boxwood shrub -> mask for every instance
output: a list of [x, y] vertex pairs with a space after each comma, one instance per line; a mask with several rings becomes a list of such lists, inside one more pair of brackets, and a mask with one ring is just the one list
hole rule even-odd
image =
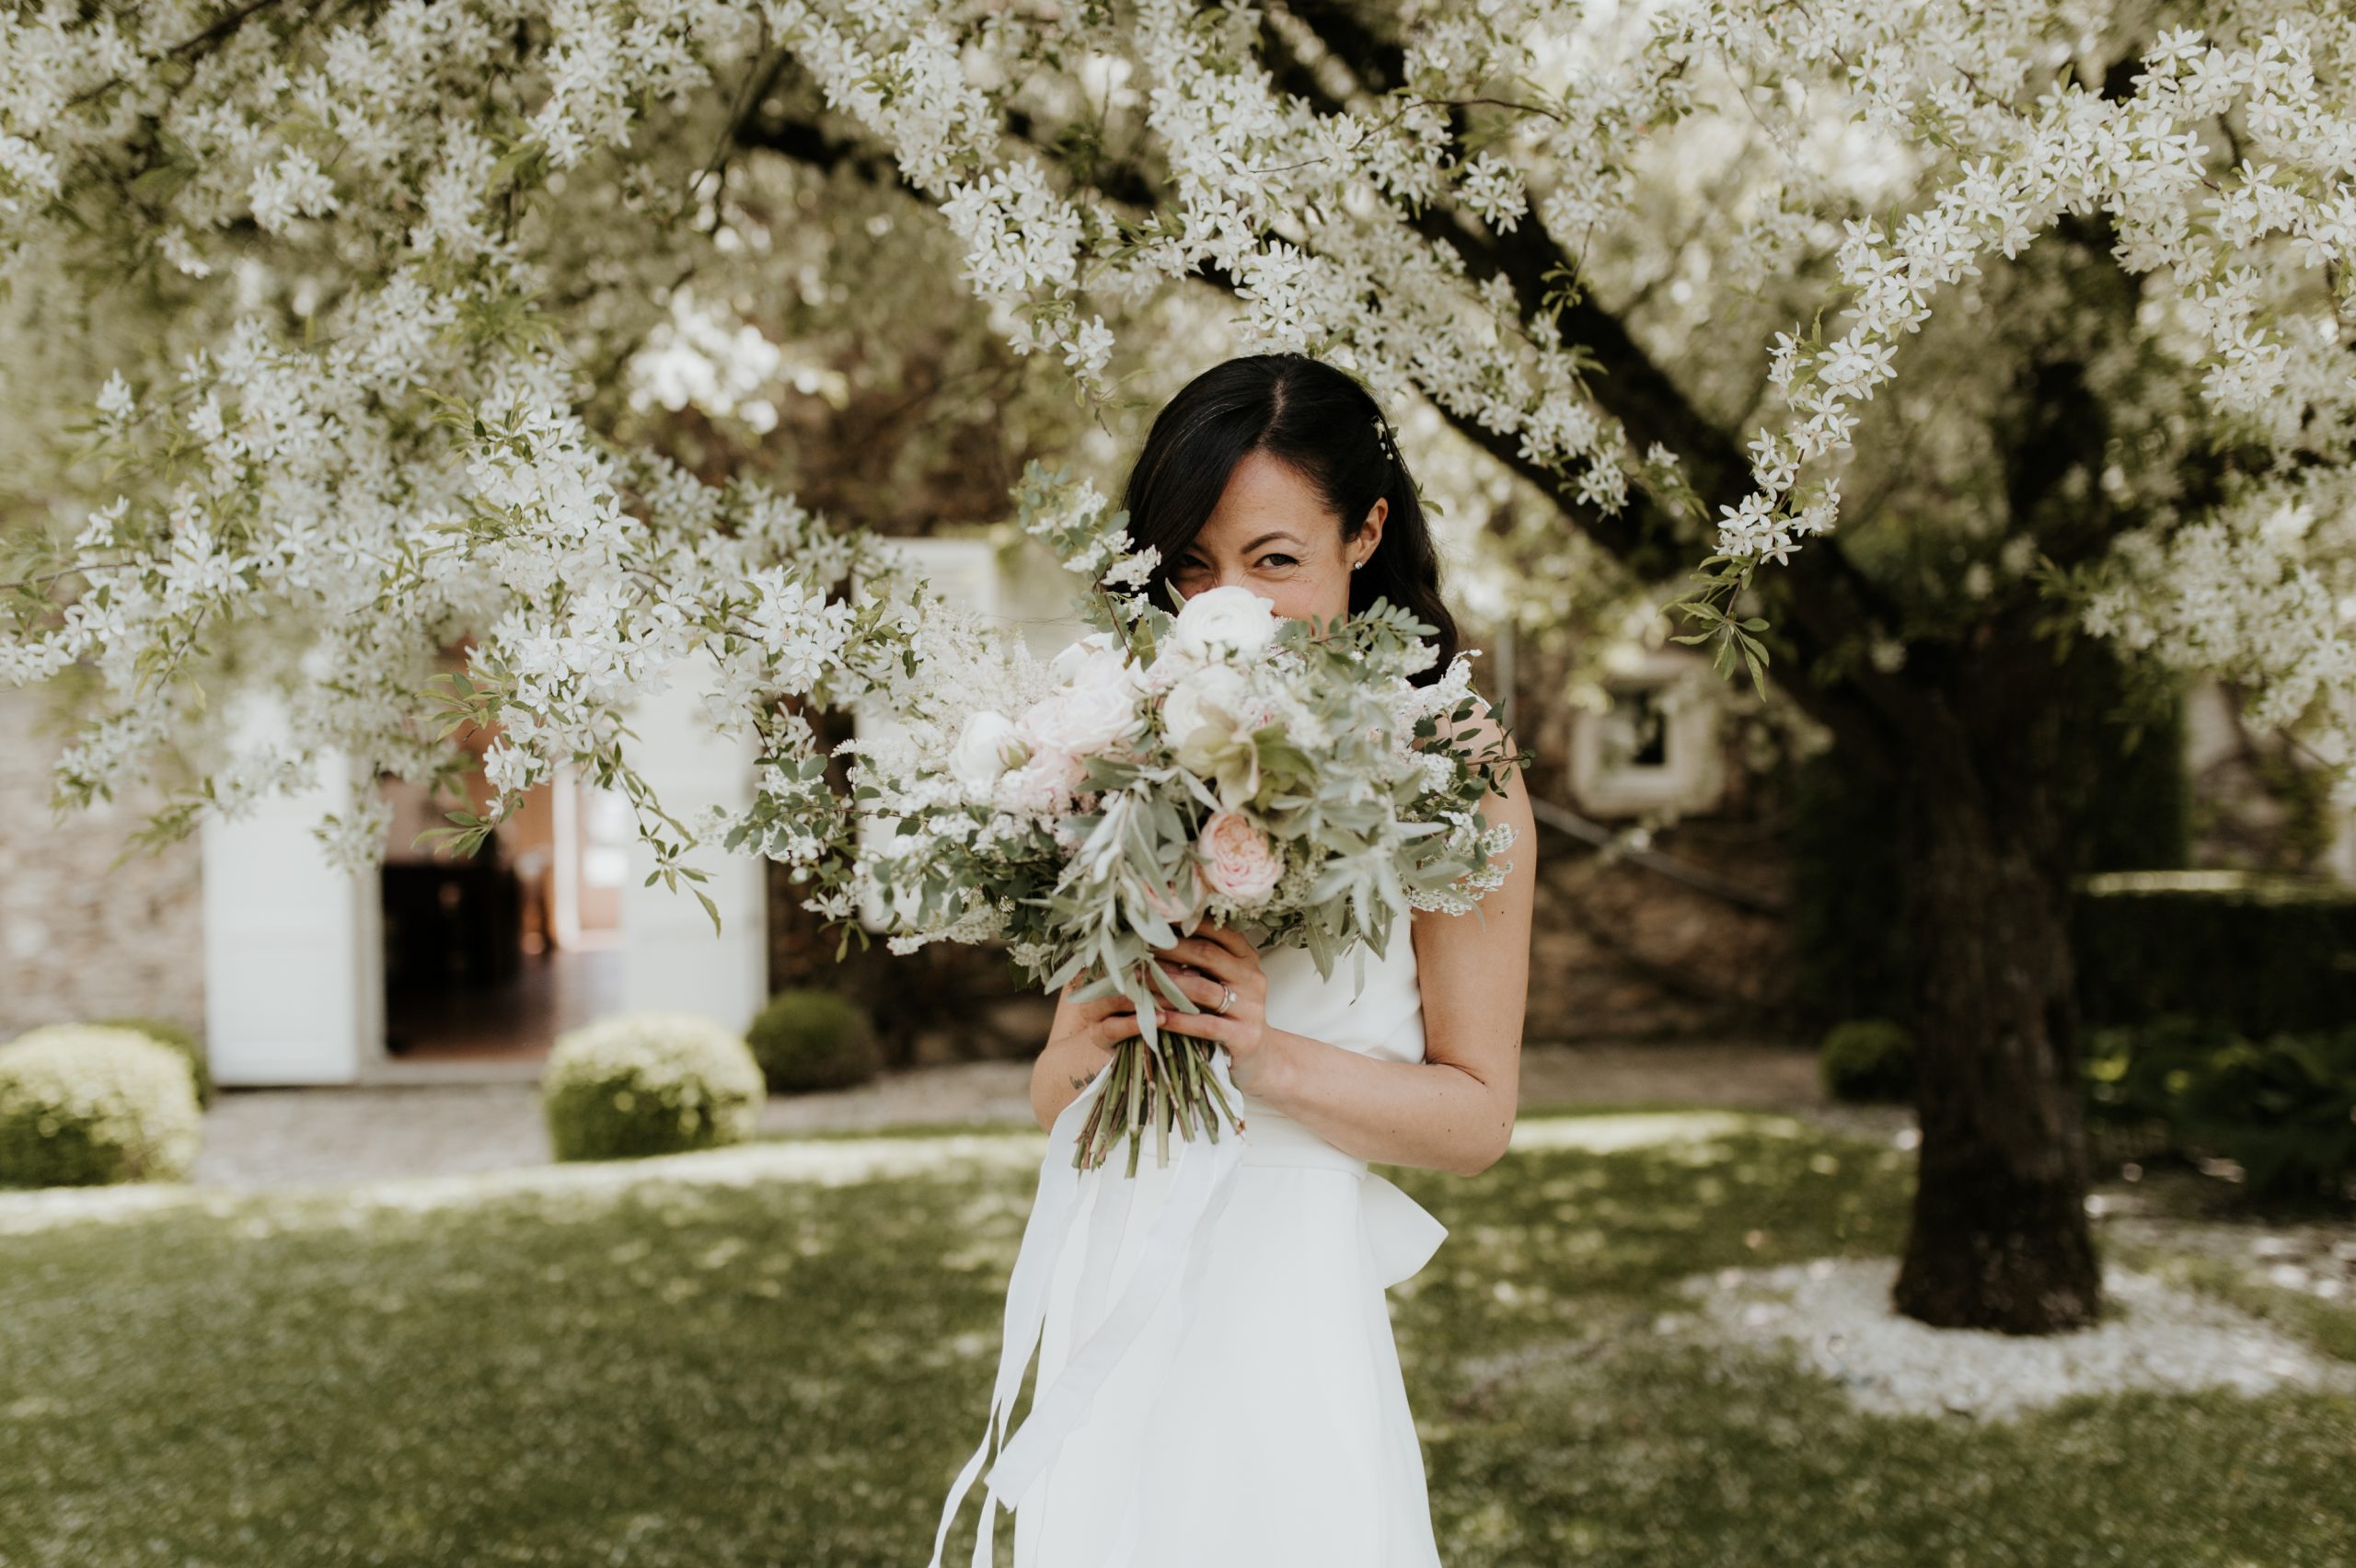
[[86, 1024], [60, 1024], [34, 1030], [0, 1047], [0, 1185], [22, 1187], [74, 1186], [186, 1179], [201, 1144], [202, 1116], [187, 1058], [138, 1031]]
[[690, 1014], [654, 1011], [618, 1014], [566, 1032], [555, 1042], [542, 1076], [542, 1102], [555, 1156], [561, 1160], [616, 1159], [686, 1151], [740, 1142], [754, 1132], [765, 1094], [760, 1070], [743, 1037], [710, 1019]]
[[2123, 1133], [2154, 1141], [2159, 1149], [2224, 1156], [2240, 1167], [2250, 1193], [2263, 1198], [2349, 1198], [2356, 1174], [2356, 1024], [2328, 1031], [2281, 1032], [2255, 1039], [2205, 1020], [2173, 1016], [2133, 1026], [2115, 1026], [2092, 1032], [2085, 1056], [2090, 1119], [2098, 1145]]
[[816, 989], [791, 989], [776, 994], [755, 1019], [746, 1037], [772, 1092], [791, 1093], [844, 1088], [872, 1080], [882, 1071], [883, 1060], [873, 1024], [863, 1009], [839, 993]]
[[208, 1108], [214, 1103], [215, 1088], [210, 1070], [207, 1054], [193, 1032], [179, 1024], [167, 1020], [140, 1017], [124, 1017], [98, 1020], [105, 1027], [134, 1030], [179, 1053], [186, 1058], [193, 1078], [200, 1106]]
[[1915, 1088], [1915, 1044], [1910, 1031], [1893, 1020], [1879, 1018], [1854, 1020], [1836, 1026], [1827, 1033], [1819, 1051], [1819, 1067], [1827, 1091], [1837, 1099], [1849, 1101], [1911, 1101]]

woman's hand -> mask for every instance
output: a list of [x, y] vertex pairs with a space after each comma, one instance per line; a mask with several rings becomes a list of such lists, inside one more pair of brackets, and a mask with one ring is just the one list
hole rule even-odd
[[[1229, 1051], [1233, 1079], [1240, 1090], [1253, 1094], [1266, 1066], [1269, 1043], [1265, 1016], [1268, 985], [1256, 950], [1248, 940], [1222, 925], [1205, 923], [1195, 935], [1157, 951], [1179, 989], [1202, 1010], [1191, 1013], [1163, 1000], [1156, 1005], [1156, 1028], [1223, 1044]], [[1231, 986], [1234, 995], [1223, 1016], [1217, 1012]], [[1137, 1032], [1133, 1017], [1129, 1032]]]
[[[1068, 1043], [1093, 1050], [1088, 1058], [1091, 1065], [1089, 1076], [1109, 1062], [1119, 1043], [1140, 1032], [1134, 1002], [1115, 989], [1087, 1002], [1074, 1001], [1071, 997], [1087, 984], [1083, 976], [1067, 984], [1057, 1017], [1061, 1028], [1048, 1042], [1049, 1049]], [[1074, 1089], [1083, 1088], [1087, 1080], [1085, 1077], [1074, 1082]]]

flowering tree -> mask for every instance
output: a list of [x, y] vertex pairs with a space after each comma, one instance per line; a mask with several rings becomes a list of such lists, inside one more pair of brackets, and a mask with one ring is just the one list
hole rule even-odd
[[[83, 801], [170, 764], [165, 831], [294, 780], [323, 748], [418, 778], [452, 768], [451, 721], [499, 721], [488, 768], [503, 800], [567, 760], [629, 790], [667, 870], [709, 836], [792, 863], [836, 912], [838, 818], [807, 712], [888, 692], [924, 659], [930, 618], [860, 539], [753, 483], [710, 488], [583, 416], [644, 318], [652, 258], [706, 267], [748, 253], [744, 171], [762, 157], [868, 177], [938, 214], [1011, 346], [1100, 415], [1123, 404], [1115, 348], [1153, 349], [1168, 301], [1208, 283], [1230, 300], [1242, 341], [1339, 357], [1393, 399], [1418, 398], [1638, 574], [1702, 565], [1687, 621], [1729, 672], [1768, 674], [1906, 795], [1923, 998], [1922, 1183], [1898, 1305], [1926, 1320], [2040, 1331], [2090, 1320], [2100, 1287], [2083, 1209], [2057, 790], [2076, 744], [2055, 662], [2092, 658], [2073, 625], [2135, 654], [2245, 679], [2327, 765], [2356, 773], [2348, 350], [2356, 22], [2286, 0], [2204, 5], [2100, 0], [1659, 0], [1657, 4], [1289, 5], [511, 0], [51, 6], [0, 21], [0, 269], [18, 286], [152, 319], [94, 400], [75, 501], [15, 566], [0, 670], [18, 683], [86, 670], [98, 691], [59, 784]], [[627, 701], [680, 664], [699, 672], [716, 721], [754, 729], [767, 767], [756, 804], [733, 821], [680, 824], [635, 781], [618, 735]], [[1022, 516], [1086, 570], [1116, 561], [1103, 496], [1033, 475]], [[278, 691], [285, 729], [251, 745], [223, 693]], [[364, 790], [330, 826], [355, 857], [382, 833]], [[464, 637], [468, 669], [433, 685], [434, 652]]]

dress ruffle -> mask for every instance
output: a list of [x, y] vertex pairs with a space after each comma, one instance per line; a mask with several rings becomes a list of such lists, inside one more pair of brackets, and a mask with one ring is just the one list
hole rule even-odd
[[[1355, 1177], [1358, 1247], [1318, 1282], [1369, 1317], [1344, 1322], [1389, 1361], [1362, 1370], [1353, 1368], [1349, 1386], [1387, 1402], [1369, 1412], [1396, 1440], [1400, 1423], [1414, 1445], [1380, 1292], [1418, 1273], [1444, 1239], [1447, 1228], [1402, 1189], [1299, 1123], [1236, 1090], [1223, 1052], [1212, 1052], [1211, 1068], [1247, 1122], [1242, 1139], [1170, 1140], [1170, 1165], [1157, 1169], [1149, 1145], [1136, 1178], [1125, 1174], [1125, 1153], [1085, 1173], [1070, 1163], [1080, 1126], [1109, 1075], [1101, 1070], [1057, 1118], [1041, 1165], [1038, 1189], [1009, 1286], [999, 1369], [983, 1442], [961, 1471], [943, 1507], [930, 1568], [941, 1568], [951, 1528], [965, 1493], [978, 1478], [986, 1489], [972, 1562], [990, 1568], [996, 1509], [1031, 1505], [1066, 1443], [1091, 1424], [1109, 1383], [1124, 1409], [1095, 1424], [1090, 1436], [1129, 1429], [1164, 1401], [1171, 1365], [1201, 1306], [1212, 1236], [1249, 1167], [1322, 1167]], [[1140, 1568], [1151, 1559], [1141, 1470], [1122, 1491], [1126, 1495], [1090, 1568]], [[1363, 1559], [1363, 1568], [1438, 1562], [1429, 1547], [1419, 1455], [1392, 1452], [1394, 1490], [1413, 1486], [1415, 1507], [1398, 1532], [1423, 1536], [1392, 1556]], [[1077, 1334], [1058, 1366], [1043, 1367], [1026, 1420], [1008, 1435], [1005, 1430], [1053, 1299], [1061, 1299], [1067, 1333]], [[998, 1458], [983, 1473], [994, 1441], [1001, 1441]]]

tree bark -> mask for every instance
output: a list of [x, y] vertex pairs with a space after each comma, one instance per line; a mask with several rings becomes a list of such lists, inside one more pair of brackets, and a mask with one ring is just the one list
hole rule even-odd
[[1922, 1134], [1912, 1221], [1892, 1303], [1901, 1313], [1936, 1326], [2041, 1334], [2091, 1324], [2101, 1312], [2101, 1273], [2085, 1211], [2087, 1183], [2069, 918], [2074, 865], [2063, 791], [2085, 775], [2098, 726], [2070, 697], [2079, 686], [2040, 645], [1998, 636], [1945, 674], [1947, 699], [1930, 703], [1906, 766], [1906, 909], [1916, 970], [1918, 1103]]

